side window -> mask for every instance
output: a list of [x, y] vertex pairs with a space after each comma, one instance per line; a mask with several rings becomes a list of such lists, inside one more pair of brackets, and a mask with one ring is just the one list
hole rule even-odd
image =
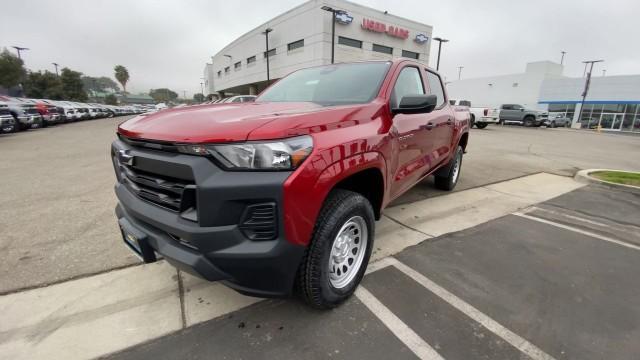
[[506, 105], [502, 105], [502, 109], [505, 110], [510, 110], [512, 109], [511, 105], [510, 105], [504, 104]]
[[405, 67], [400, 73], [394, 86], [390, 102], [391, 107], [394, 108], [398, 106], [403, 96], [408, 95], [421, 95], [425, 94], [424, 88], [421, 76], [418, 68], [414, 67]]
[[444, 90], [439, 76], [434, 73], [427, 71], [427, 79], [431, 90], [431, 94], [437, 96], [437, 104], [436, 108], [440, 107], [444, 104], [445, 100], [444, 95]]

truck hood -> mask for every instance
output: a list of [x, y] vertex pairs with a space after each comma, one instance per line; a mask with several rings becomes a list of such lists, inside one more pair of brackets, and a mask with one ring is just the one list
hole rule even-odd
[[282, 117], [288, 117], [317, 111], [322, 108], [319, 104], [307, 103], [267, 103], [259, 102], [255, 103], [199, 105], [174, 109], [168, 109], [149, 114], [139, 115], [121, 124], [118, 129], [119, 134], [132, 138], [172, 142], [193, 143], [204, 143], [245, 141], [253, 130]]

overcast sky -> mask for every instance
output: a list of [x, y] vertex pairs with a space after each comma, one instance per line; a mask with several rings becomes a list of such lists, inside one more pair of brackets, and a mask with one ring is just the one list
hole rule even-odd
[[[161, 1], [143, 0], [54, 0], [50, 1], [10, 0], [3, 3], [0, 15], [0, 48], [15, 45], [31, 48], [22, 55], [28, 69], [34, 70], [47, 69], [53, 71], [52, 61], [92, 76], [113, 76], [113, 65], [120, 64], [128, 67], [131, 77], [128, 89], [133, 92], [147, 91], [151, 88], [168, 87], [180, 93], [187, 90], [187, 97], [199, 91], [204, 64], [220, 49], [244, 33], [304, 1], [298, 0], [244, 1], [186, 0]], [[594, 74], [600, 75], [605, 68], [608, 75], [625, 74], [640, 74], [640, 47], [637, 40], [640, 33], [640, 0], [538, 0], [448, 0], [444, 1], [416, 0], [355, 0], [355, 2], [434, 26], [434, 34], [451, 40], [443, 48], [440, 71], [451, 80], [457, 78], [457, 66], [464, 66], [462, 73], [463, 78], [522, 72], [526, 62], [540, 60], [559, 61], [562, 49], [567, 52], [565, 59], [565, 76], [581, 76], [583, 72], [582, 60], [604, 58], [606, 63], [597, 65]], [[435, 66], [437, 42], [432, 49], [430, 63]]]

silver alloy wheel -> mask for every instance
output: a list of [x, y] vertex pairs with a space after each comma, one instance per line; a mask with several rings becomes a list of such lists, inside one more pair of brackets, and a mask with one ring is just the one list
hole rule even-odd
[[367, 247], [368, 239], [368, 234], [367, 225], [364, 219], [360, 216], [354, 216], [345, 222], [340, 229], [332, 244], [329, 262], [329, 278], [331, 285], [335, 288], [340, 289], [346, 287], [355, 277], [360, 270]]
[[453, 171], [452, 178], [453, 184], [456, 184], [460, 171], [461, 159], [462, 156], [460, 152], [459, 151], [456, 155], [455, 161], [452, 171]]

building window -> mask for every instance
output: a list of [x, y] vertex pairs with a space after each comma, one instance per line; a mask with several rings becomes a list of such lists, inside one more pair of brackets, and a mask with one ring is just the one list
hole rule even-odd
[[344, 37], [340, 36], [338, 38], [338, 44], [344, 45], [357, 48], [362, 48], [362, 41]]
[[264, 59], [265, 57], [266, 59], [267, 55], [270, 57], [274, 56], [276, 53], [276, 49], [274, 48], [275, 49], [271, 49], [267, 52], [263, 52]]
[[393, 53], [393, 49], [392, 47], [382, 46], [384, 45], [373, 44], [372, 50], [376, 52], [379, 52], [387, 54], [391, 54]]
[[304, 47], [304, 39], [302, 39], [288, 44], [288, 51], [289, 51]]
[[415, 59], [419, 59], [419, 53], [414, 52], [405, 50], [402, 50], [402, 57]]
[[238, 70], [239, 69], [241, 68], [241, 62], [239, 61], [240, 62], [236, 62], [234, 65], [234, 69]]
[[225, 67], [224, 72], [225, 70], [225, 74], [228, 74], [230, 71], [230, 67]]
[[222, 71], [218, 71], [217, 73], [218, 77], [221, 77], [222, 73]]
[[247, 64], [250, 64], [255, 62], [256, 60], [256, 56], [252, 56], [248, 58], [247, 59]]

